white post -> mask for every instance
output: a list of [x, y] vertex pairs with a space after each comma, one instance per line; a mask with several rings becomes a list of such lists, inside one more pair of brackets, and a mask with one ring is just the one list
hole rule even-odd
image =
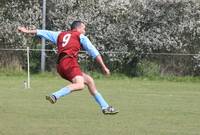
[[30, 62], [29, 55], [30, 55], [29, 51], [29, 47], [27, 47], [27, 70], [28, 74], [27, 83], [27, 88], [30, 88]]

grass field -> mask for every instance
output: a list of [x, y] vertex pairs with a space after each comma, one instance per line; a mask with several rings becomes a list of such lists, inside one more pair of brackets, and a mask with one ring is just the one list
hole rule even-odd
[[120, 114], [113, 116], [104, 116], [99, 109], [93, 98], [88, 93], [87, 88], [83, 91], [74, 93], [61, 99], [54, 105], [49, 104], [44, 97], [48, 94], [64, 86], [65, 81], [58, 77], [43, 77], [33, 76], [31, 84], [32, 89], [23, 89], [23, 83], [24, 77], [12, 77], [0, 76], [0, 135], [200, 135], [200, 82], [180, 82], [158, 81], [152, 81], [137, 79], [130, 79], [126, 78], [122, 79], [100, 79], [96, 80], [97, 85], [101, 92], [108, 102], [120, 110]]

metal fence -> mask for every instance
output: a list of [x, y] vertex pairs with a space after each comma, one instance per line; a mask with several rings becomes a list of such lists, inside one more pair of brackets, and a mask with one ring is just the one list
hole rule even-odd
[[[111, 72], [122, 73], [129, 75], [135, 76], [150, 75], [154, 75], [158, 74], [163, 75], [167, 73], [177, 75], [200, 75], [200, 58], [200, 54], [192, 54], [170, 53], [150, 53], [142, 54], [143, 58], [141, 56], [139, 60], [135, 58], [128, 59], [129, 53], [125, 52], [107, 52], [100, 52], [102, 55], [105, 62], [111, 70]], [[0, 48], [0, 72], [22, 71], [27, 73], [27, 87], [30, 87], [30, 76], [32, 73], [36, 73], [40, 72], [41, 68], [41, 49], [32, 49], [28, 47], [27, 48], [17, 49], [10, 49]], [[94, 60], [87, 55], [85, 51], [81, 51], [79, 55], [79, 62], [83, 71], [87, 72], [88, 71], [98, 71], [100, 70]], [[56, 62], [57, 58], [56, 54], [56, 50], [50, 50], [46, 49], [45, 52], [46, 63], [45, 67], [46, 71], [56, 72]]]

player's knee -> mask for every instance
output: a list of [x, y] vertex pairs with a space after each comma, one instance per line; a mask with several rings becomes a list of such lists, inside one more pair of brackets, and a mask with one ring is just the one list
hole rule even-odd
[[82, 90], [83, 90], [85, 86], [84, 83], [79, 83], [79, 89]]
[[94, 84], [94, 82], [93, 78], [89, 77], [87, 81], [87, 84], [90, 85]]

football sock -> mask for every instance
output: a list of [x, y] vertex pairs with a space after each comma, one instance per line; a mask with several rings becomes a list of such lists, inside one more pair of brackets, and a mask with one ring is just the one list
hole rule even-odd
[[101, 109], [107, 109], [105, 108], [109, 107], [108, 103], [105, 101], [101, 94], [97, 91], [94, 95], [94, 97], [97, 103], [100, 105]]
[[67, 95], [71, 93], [70, 89], [67, 87], [65, 87], [63, 88], [58, 91], [53, 93], [52, 96], [53, 94], [56, 98], [57, 99], [58, 99], [63, 96]]

